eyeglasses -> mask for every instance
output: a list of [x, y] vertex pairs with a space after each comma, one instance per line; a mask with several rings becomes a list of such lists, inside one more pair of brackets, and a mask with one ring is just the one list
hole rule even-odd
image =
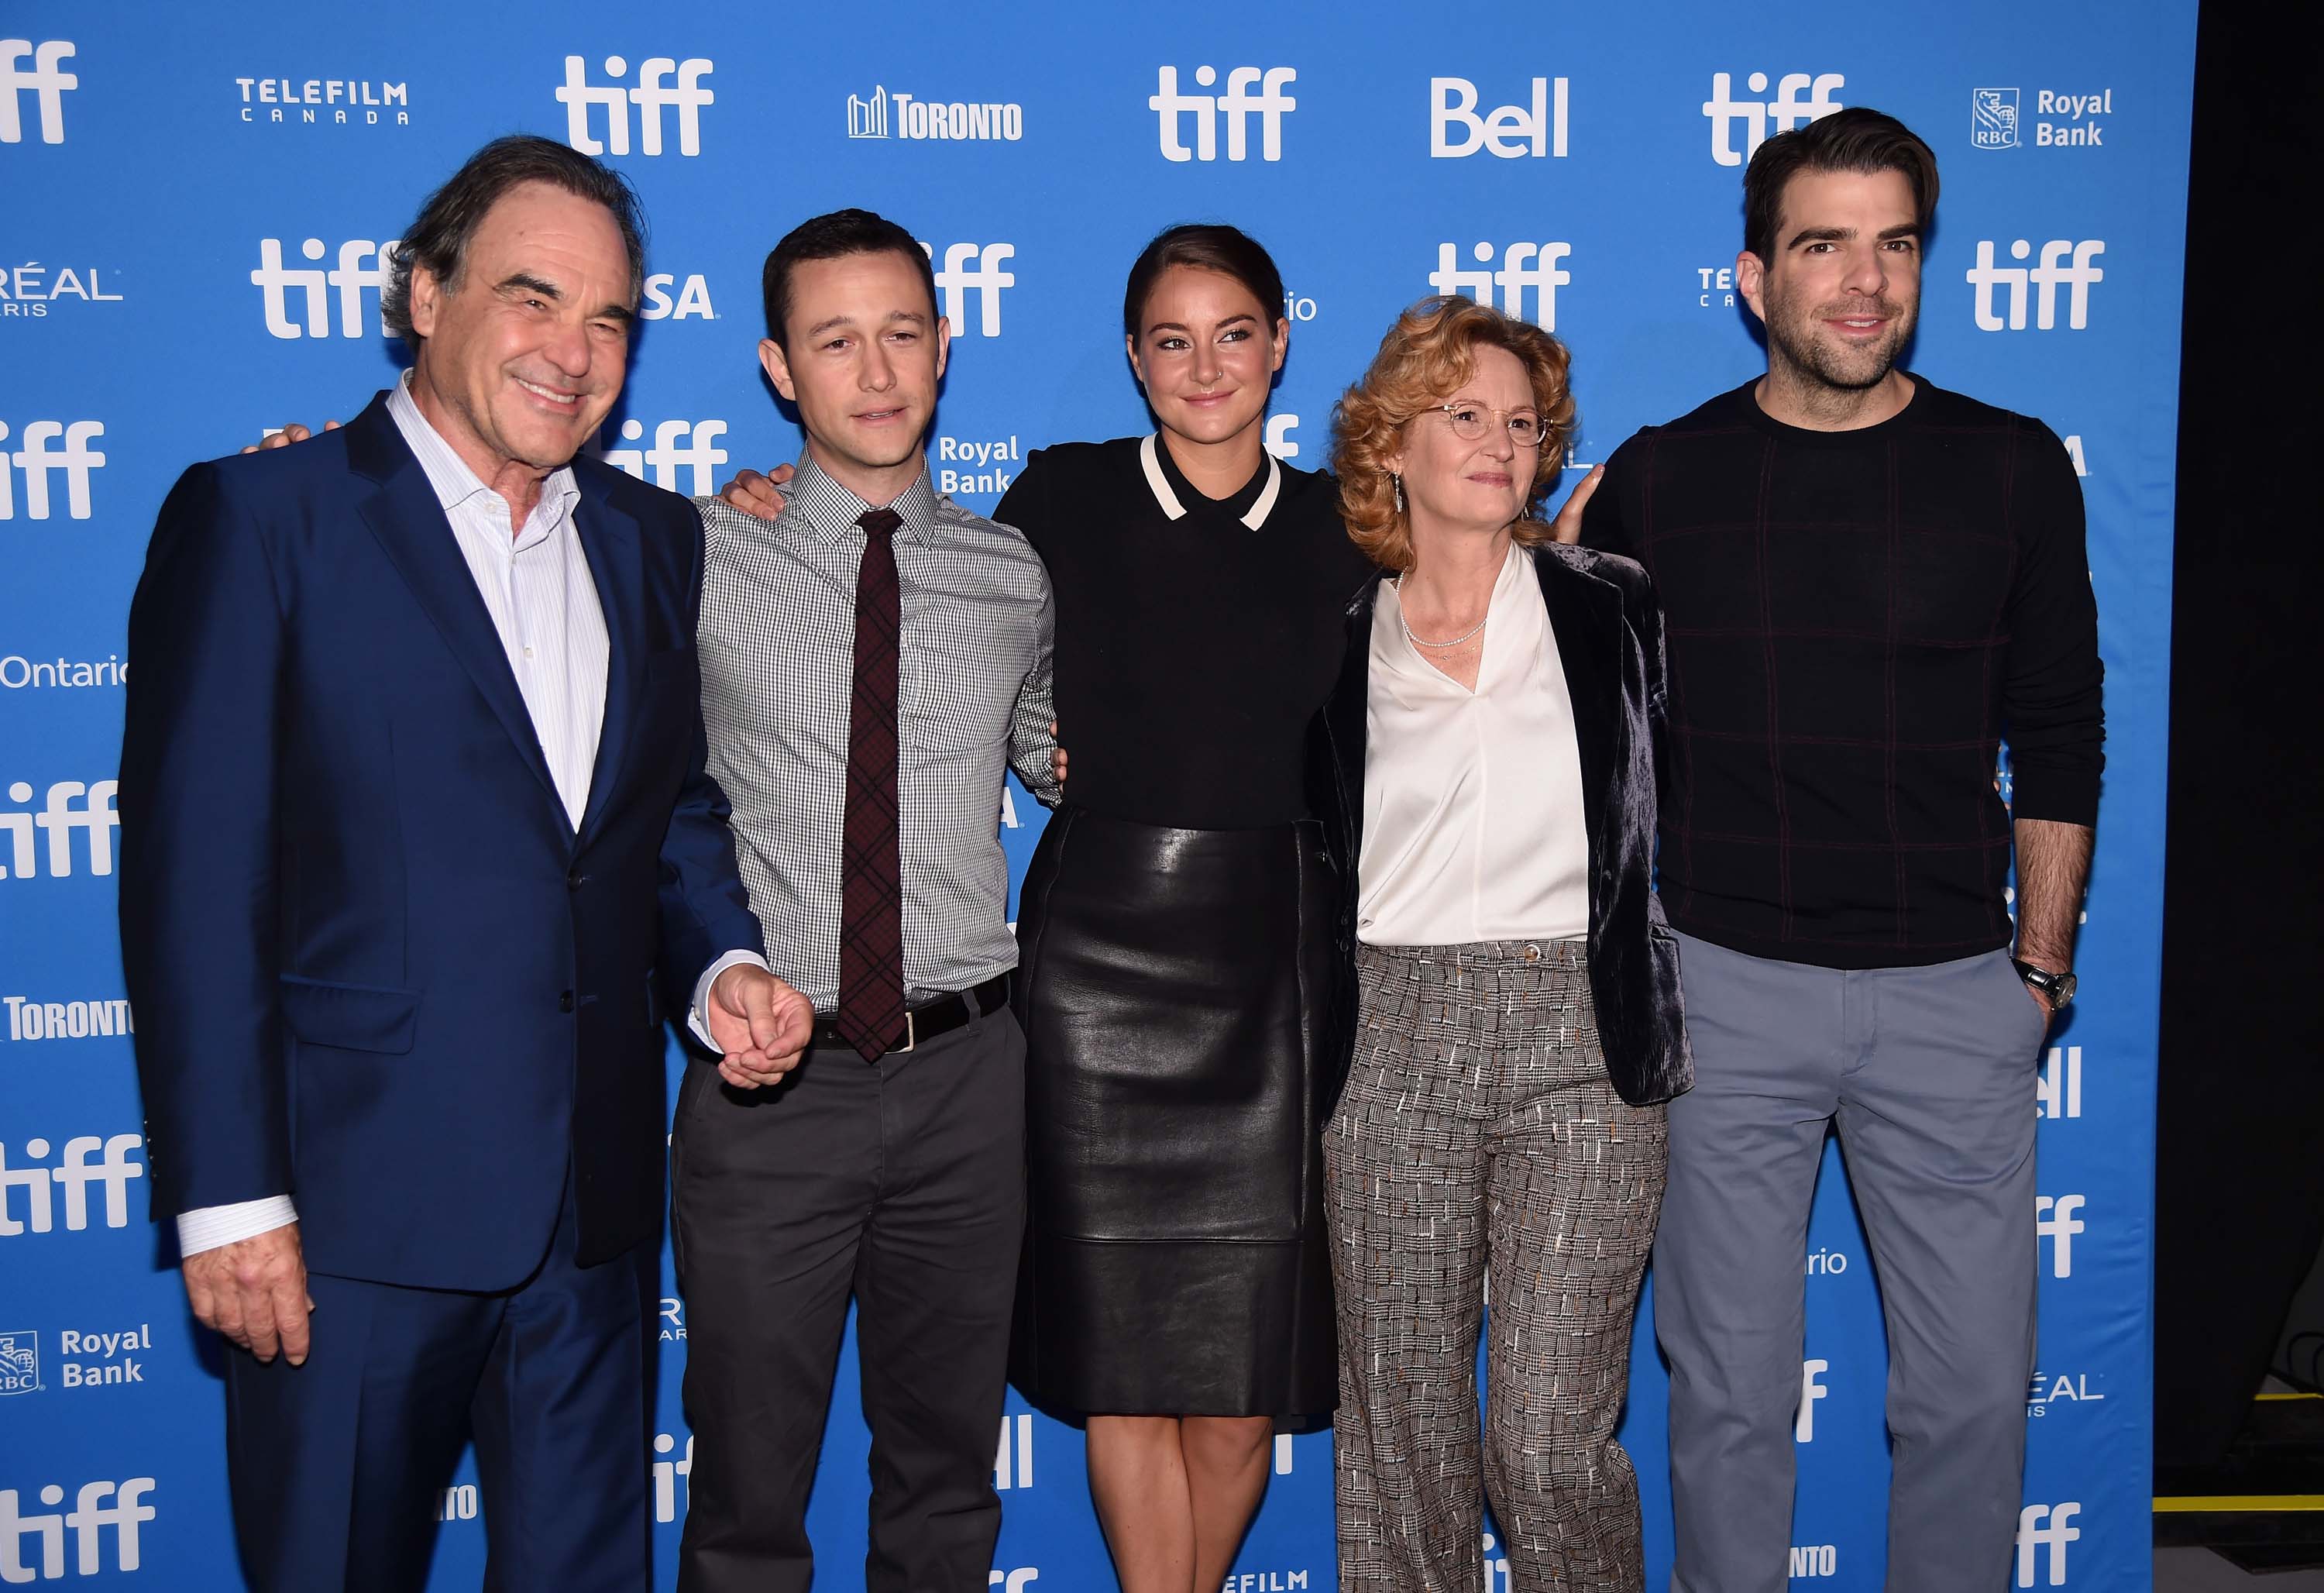
[[1528, 411], [1507, 412], [1471, 403], [1450, 403], [1434, 407], [1445, 415], [1455, 436], [1465, 441], [1476, 442], [1486, 438], [1492, 417], [1502, 416], [1512, 443], [1520, 449], [1537, 449], [1545, 440], [1544, 427], [1538, 416]]

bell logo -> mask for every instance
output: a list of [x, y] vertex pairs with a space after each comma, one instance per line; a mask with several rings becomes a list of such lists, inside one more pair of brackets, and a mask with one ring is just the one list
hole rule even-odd
[[[2062, 284], [2070, 289], [2067, 327], [2077, 331], [2088, 328], [2089, 289], [2106, 278], [2103, 270], [2091, 263], [2107, 250], [2103, 240], [2057, 240], [2042, 244], [2038, 264], [1998, 267], [1995, 263], [1995, 241], [1979, 240], [1974, 264], [1964, 274], [1975, 292], [1974, 316], [1976, 326], [1983, 331], [2023, 330], [2026, 324], [2029, 285], [2035, 287], [2034, 320], [2037, 329], [2051, 330], [2056, 326], [2057, 289]], [[2030, 240], [2019, 238], [2008, 245], [2012, 259], [2025, 262], [2034, 252]], [[1995, 288], [2006, 288], [2006, 313], [1996, 310]]]
[[[727, 433], [726, 422], [717, 420], [664, 420], [656, 424], [652, 447], [646, 449], [607, 448], [600, 454], [604, 462], [644, 481], [650, 467], [653, 485], [673, 492], [687, 491], [696, 496], [706, 496], [716, 491], [715, 470], [730, 461], [727, 451], [715, 446], [716, 439]], [[632, 442], [643, 438], [644, 423], [634, 418], [621, 422], [620, 438]], [[688, 466], [692, 471], [690, 489], [678, 486], [678, 470]]]
[[1012, 1417], [1005, 1414], [1001, 1421], [994, 1469], [993, 1486], [996, 1492], [1033, 1486], [1033, 1417], [1028, 1413], [1019, 1413]]
[[[60, 470], [65, 476], [67, 514], [73, 520], [91, 518], [91, 475], [107, 463], [106, 455], [88, 446], [105, 432], [104, 423], [94, 421], [34, 421], [24, 423], [15, 452], [0, 448], [0, 522], [15, 518], [17, 496], [10, 467], [23, 475], [23, 517], [42, 521], [51, 517], [51, 474]], [[0, 421], [0, 443], [5, 443], [11, 434], [7, 424]], [[50, 446], [60, 438], [64, 442], [61, 450]]]
[[[662, 112], [667, 107], [677, 109], [679, 154], [691, 158], [700, 153], [699, 112], [715, 101], [715, 92], [701, 83], [715, 69], [711, 60], [650, 57], [639, 65], [637, 87], [625, 88], [617, 82], [629, 69], [623, 57], [609, 56], [603, 62], [607, 77], [616, 80], [611, 87], [590, 87], [583, 56], [565, 56], [565, 79], [553, 97], [567, 107], [568, 145], [581, 153], [626, 155], [631, 153], [630, 105], [639, 107], [641, 154], [657, 157], [664, 153]], [[590, 107], [603, 107], [606, 129], [602, 141], [590, 132]], [[673, 85], [665, 81], [673, 71], [678, 80]]]
[[[113, 873], [113, 833], [120, 824], [116, 802], [117, 782], [107, 780], [86, 785], [78, 782], [59, 782], [49, 785], [42, 811], [0, 811], [0, 832], [9, 843], [0, 854], [0, 879], [36, 877], [38, 855], [34, 843], [35, 831], [46, 831], [45, 853], [50, 877], [69, 877], [73, 872], [73, 832], [87, 831], [89, 873], [106, 876]], [[28, 803], [33, 799], [34, 787], [21, 780], [7, 786], [7, 796], [14, 802]]]
[[[142, 1502], [155, 1487], [155, 1478], [144, 1476], [120, 1482], [91, 1481], [79, 1487], [72, 1510], [60, 1514], [54, 1510], [64, 1502], [65, 1489], [53, 1483], [39, 1489], [38, 1502], [51, 1508], [49, 1513], [25, 1514], [18, 1489], [0, 1489], [0, 1581], [15, 1584], [62, 1579], [65, 1576], [65, 1542], [68, 1532], [74, 1539], [76, 1574], [91, 1577], [111, 1568], [131, 1572], [141, 1568], [140, 1525], [155, 1518], [155, 1508]], [[112, 1529], [115, 1551], [111, 1567], [106, 1566], [103, 1551], [106, 1528]]]
[[1499, 158], [1565, 156], [1568, 152], [1568, 79], [1532, 78], [1530, 107], [1508, 104], [1480, 116], [1475, 110], [1480, 93], [1475, 83], [1462, 78], [1431, 78], [1431, 158], [1464, 158], [1484, 148]]
[[2044, 1119], [2080, 1118], [2081, 1115], [2082, 1047], [2051, 1047], [2037, 1077], [2037, 1117]]
[[[1511, 242], [1501, 251], [1499, 269], [1494, 268], [1495, 250], [1491, 244], [1480, 241], [1471, 249], [1477, 268], [1465, 270], [1459, 265], [1459, 246], [1447, 241], [1438, 245], [1438, 267], [1428, 275], [1430, 286], [1439, 294], [1464, 294], [1487, 306], [1496, 306], [1516, 319], [1529, 320], [1545, 330], [1555, 330], [1555, 290], [1571, 282], [1571, 274], [1557, 263], [1571, 256], [1571, 245], [1562, 242]], [[1526, 315], [1526, 301], [1529, 288], [1533, 296], [1533, 314]]]
[[[1167, 64], [1158, 69], [1157, 90], [1147, 102], [1159, 118], [1159, 151], [1171, 162], [1213, 162], [1218, 159], [1217, 122], [1222, 118], [1227, 125], [1226, 160], [1238, 162], [1248, 159], [1247, 119], [1255, 112], [1261, 119], [1261, 160], [1280, 162], [1282, 120], [1297, 108], [1297, 102], [1284, 88], [1297, 79], [1295, 68], [1237, 66], [1228, 72], [1226, 92], [1217, 95], [1179, 93], [1177, 69]], [[1193, 75], [1196, 85], [1206, 88], [1217, 83], [1217, 69], [1208, 64], [1196, 67]], [[1196, 142], [1191, 152], [1181, 138], [1182, 117], [1193, 116]]]
[[[335, 296], [338, 306], [338, 337], [348, 340], [365, 337], [364, 295], [367, 291], [375, 301], [387, 279], [392, 254], [401, 240], [350, 240], [338, 245], [334, 266], [285, 267], [281, 239], [264, 238], [260, 241], [261, 264], [249, 273], [249, 281], [262, 291], [266, 328], [272, 336], [283, 339], [331, 337], [330, 306]], [[300, 254], [309, 262], [321, 262], [329, 251], [321, 237], [309, 237], [300, 245]], [[302, 294], [298, 318], [293, 320], [289, 297], [294, 288]]]
[[2049, 1505], [2027, 1505], [2021, 1510], [2015, 1543], [2016, 1551], [2015, 1587], [2027, 1589], [2035, 1586], [2037, 1562], [2044, 1547], [2048, 1550], [2046, 1586], [2063, 1587], [2067, 1580], [2067, 1545], [2082, 1538], [2080, 1528], [2068, 1524], [2082, 1508], [2077, 1501]]
[[[1843, 108], [1832, 96], [1846, 86], [1843, 74], [1789, 73], [1777, 81], [1775, 97], [1769, 101], [1732, 99], [1729, 73], [1713, 74], [1711, 97], [1702, 104], [1702, 113], [1710, 121], [1711, 155], [1719, 165], [1731, 167], [1744, 164], [1770, 133], [1789, 131]], [[1764, 94], [1770, 84], [1767, 73], [1753, 71], [1746, 80], [1750, 93]], [[1734, 143], [1734, 127], [1739, 121], [1748, 128], [1743, 146], [1738, 150]]]
[[[1001, 332], [1001, 292], [1018, 282], [1014, 273], [1001, 269], [1002, 263], [1014, 257], [1017, 252], [1013, 244], [953, 243], [945, 246], [942, 265], [934, 271], [934, 279], [941, 296], [941, 310], [956, 336], [969, 335], [964, 312], [966, 296], [973, 292], [978, 300], [978, 335], [996, 338]], [[936, 253], [933, 245], [924, 241], [921, 246], [934, 263]]]
[[2075, 1214], [2085, 1208], [2085, 1198], [2079, 1194], [2036, 1197], [2037, 1237], [2052, 1242], [2052, 1277], [2065, 1279], [2072, 1277], [2072, 1236], [2086, 1231], [2085, 1222]]
[[[129, 1158], [144, 1143], [139, 1135], [124, 1134], [102, 1138], [95, 1135], [76, 1136], [64, 1143], [61, 1165], [52, 1169], [36, 1165], [51, 1153], [51, 1143], [42, 1137], [23, 1141], [20, 1149], [26, 1164], [11, 1170], [5, 1144], [0, 1144], [0, 1238], [49, 1233], [55, 1224], [51, 1185], [62, 1186], [65, 1230], [84, 1232], [89, 1225], [88, 1185], [102, 1183], [105, 1227], [122, 1228], [128, 1224], [126, 1182], [144, 1176], [145, 1168]], [[21, 1218], [13, 1190], [24, 1190]], [[100, 1157], [94, 1165], [88, 1159], [93, 1153]]]
[[1812, 1442], [1814, 1435], [1814, 1408], [1816, 1403], [1828, 1396], [1830, 1390], [1820, 1379], [1819, 1375], [1830, 1370], [1831, 1363], [1822, 1357], [1803, 1359], [1800, 1397], [1795, 1418], [1794, 1437], [1797, 1443]]
[[[34, 97], [42, 142], [54, 145], [65, 142], [61, 95], [78, 87], [78, 76], [62, 70], [60, 63], [78, 53], [73, 42], [52, 41], [35, 44], [28, 39], [0, 39], [0, 144], [17, 144], [23, 138], [20, 97], [29, 90]], [[33, 63], [29, 70], [22, 64], [29, 55]]]

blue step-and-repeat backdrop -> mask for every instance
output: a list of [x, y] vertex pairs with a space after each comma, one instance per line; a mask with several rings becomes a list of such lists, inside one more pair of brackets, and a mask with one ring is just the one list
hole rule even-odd
[[[629, 388], [601, 440], [605, 458], [669, 489], [695, 494], [798, 447], [755, 366], [761, 256], [800, 218], [848, 204], [890, 213], [928, 245], [957, 341], [929, 458], [941, 490], [989, 512], [1031, 447], [1148, 431], [1116, 319], [1124, 272], [1148, 236], [1181, 218], [1230, 219], [1265, 240], [1283, 265], [1292, 348], [1268, 436], [1286, 460], [1324, 463], [1331, 407], [1399, 307], [1432, 291], [1464, 292], [1554, 329], [1574, 349], [1581, 463], [1756, 372], [1763, 358], [1733, 288], [1742, 162], [1767, 133], [1858, 103], [1898, 113], [1937, 149], [1946, 180], [1914, 366], [1941, 384], [2044, 419], [2064, 438], [2086, 491], [2112, 727], [2101, 838], [2082, 941], [2083, 998], [2048, 1051], [2040, 1095], [2042, 1326], [2015, 1586], [2123, 1590], [2148, 1585], [2150, 1218], [2176, 396], [2194, 0], [1966, 1], [1850, 18], [1711, 5], [1443, 13], [1363, 0], [1318, 7], [1187, 1], [1150, 12], [1056, 5], [771, 7], [736, 0], [266, 9], [15, 1], [0, 20], [0, 1582], [202, 1590], [239, 1587], [226, 1502], [219, 1349], [191, 1324], [166, 1246], [148, 1224], [133, 1033], [172, 1016], [126, 1008], [114, 925], [115, 788], [127, 604], [159, 501], [180, 470], [288, 421], [351, 416], [399, 367], [377, 317], [383, 255], [429, 190], [488, 136], [527, 128], [604, 155], [638, 183], [653, 225], [643, 323]], [[1868, 1591], [1884, 1577], [1884, 1349], [1875, 1277], [1835, 1154], [1826, 1163], [1808, 1242], [1794, 1579]], [[990, 1580], [1008, 1593], [1110, 1586], [1076, 1433], [1011, 1399], [993, 1462], [1006, 1521]], [[1324, 1593], [1334, 1586], [1329, 1431], [1280, 1437], [1270, 1490], [1229, 1593]], [[811, 1517], [827, 1588], [860, 1587], [869, 1446], [844, 1360]], [[651, 1490], [666, 1587], [689, 1492], [685, 1303], [666, 1285]], [[1645, 1488], [1652, 1587], [1668, 1579], [1665, 1396], [1648, 1298], [1624, 1431]], [[441, 1495], [435, 1587], [475, 1587], [484, 1542], [472, 1471]], [[1020, 872], [1042, 816], [1019, 791], [1001, 815]], [[1489, 1542], [1486, 1593], [1513, 1587]]]

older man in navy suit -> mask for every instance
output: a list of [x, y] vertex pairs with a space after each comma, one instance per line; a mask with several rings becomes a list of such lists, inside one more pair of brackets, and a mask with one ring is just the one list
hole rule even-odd
[[346, 428], [307, 446], [194, 467], [164, 505], [130, 617], [133, 675], [121, 776], [122, 920], [157, 1216], [175, 1216], [193, 1312], [243, 1350], [227, 1357], [229, 1473], [246, 1573], [262, 1589], [418, 1588], [427, 1575], [432, 1500], [470, 1437], [477, 1444], [494, 1588], [634, 1589], [648, 1585], [646, 1331], [664, 1177], [663, 995], [737, 1068], [779, 1071], [809, 1038], [810, 1007], [765, 970], [716, 785], [706, 774], [694, 644], [704, 539], [692, 506], [578, 454], [619, 395], [643, 267], [635, 199], [618, 176], [556, 143], [516, 137], [490, 144], [429, 200], [397, 255], [383, 315], [418, 350], [410, 375]]

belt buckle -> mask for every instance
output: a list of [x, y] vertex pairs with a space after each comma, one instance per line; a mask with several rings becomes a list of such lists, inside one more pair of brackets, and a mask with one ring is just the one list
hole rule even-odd
[[915, 1050], [917, 1042], [915, 1015], [908, 1006], [906, 1014], [907, 1020], [907, 1036], [906, 1042], [901, 1048], [896, 1048], [894, 1054], [908, 1053]]

